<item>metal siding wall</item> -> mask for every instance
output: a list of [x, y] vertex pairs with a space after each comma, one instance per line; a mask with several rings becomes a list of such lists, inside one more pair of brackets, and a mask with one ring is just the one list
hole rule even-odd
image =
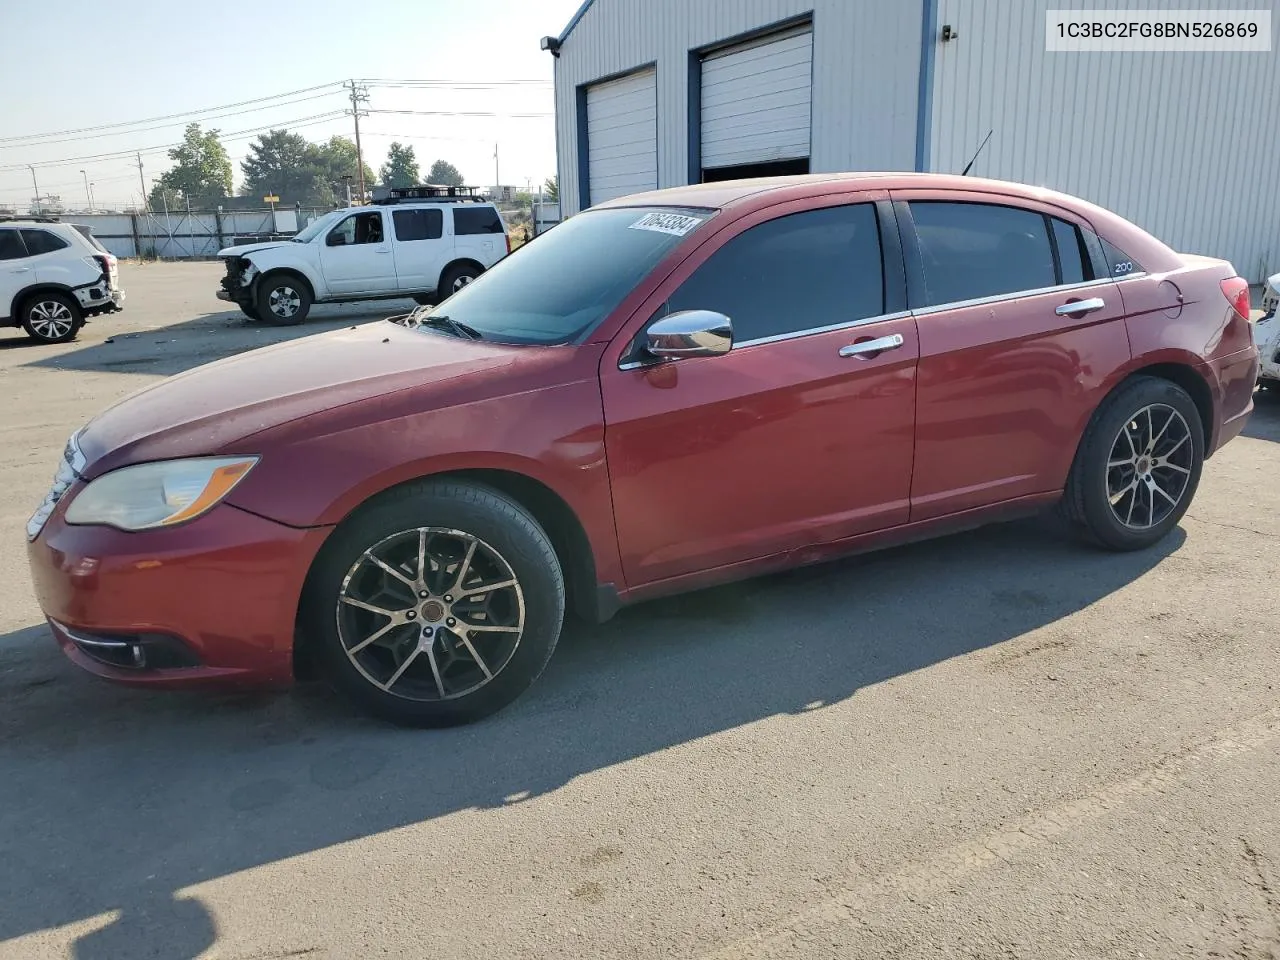
[[567, 39], [555, 64], [558, 171], [564, 215], [579, 211], [577, 87], [657, 61], [657, 147], [659, 188], [688, 183], [688, 52], [769, 25], [811, 13], [814, 20], [811, 169], [816, 171], [912, 169], [915, 151], [922, 1], [887, 3], [856, 0], [595, 0]]
[[[957, 40], [936, 46], [929, 169], [959, 173], [990, 128], [996, 132], [972, 170], [973, 175], [1030, 182], [1079, 196], [1122, 214], [1177, 249], [1229, 259], [1243, 276], [1254, 282], [1280, 268], [1280, 160], [1275, 130], [1280, 129], [1280, 57], [1275, 53], [1048, 53], [1043, 49], [1046, 9], [1132, 9], [1112, 0], [939, 0], [938, 25], [949, 24], [960, 32]], [[1192, 10], [1208, 6], [1202, 0], [1167, 0], [1159, 8]], [[1263, 0], [1233, 0], [1233, 9], [1268, 8]]]

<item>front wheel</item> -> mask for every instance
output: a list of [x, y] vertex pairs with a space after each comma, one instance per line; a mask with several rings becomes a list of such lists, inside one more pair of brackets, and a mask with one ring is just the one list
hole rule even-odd
[[287, 274], [279, 274], [274, 276], [270, 275], [260, 282], [257, 297], [256, 310], [262, 320], [273, 325], [294, 325], [302, 323], [308, 315], [311, 305], [311, 296], [305, 284], [295, 277]]
[[1203, 426], [1195, 403], [1181, 387], [1164, 379], [1143, 376], [1132, 379], [1104, 401], [1087, 430], [1071, 470], [1061, 506], [1066, 518], [1104, 547], [1121, 551], [1141, 549], [1158, 542], [1180, 521], [1194, 497], [1201, 474], [1204, 452]]
[[520, 505], [488, 487], [444, 481], [424, 481], [393, 492], [364, 510], [336, 532], [312, 570], [304, 596], [301, 625], [323, 671], [332, 684], [366, 710], [399, 725], [437, 727], [469, 722], [496, 712], [519, 696], [540, 675], [555, 647], [563, 619], [565, 592], [561, 568], [546, 533]]
[[63, 343], [73, 340], [84, 323], [83, 315], [79, 306], [71, 297], [57, 292], [48, 292], [35, 295], [24, 303], [20, 316], [22, 324], [28, 335], [38, 342], [50, 344]]

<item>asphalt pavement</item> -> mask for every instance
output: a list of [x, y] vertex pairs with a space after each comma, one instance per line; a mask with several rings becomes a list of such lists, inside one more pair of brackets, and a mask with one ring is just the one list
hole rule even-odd
[[1207, 463], [1198, 497], [1180, 528], [1150, 552], [1113, 556], [1065, 540], [1041, 521], [1015, 523], [635, 607], [600, 627], [572, 626], [540, 682], [506, 712], [474, 726], [441, 732], [399, 731], [358, 715], [318, 683], [273, 695], [197, 695], [124, 690], [83, 675], [62, 658], [43, 626], [26, 571], [24, 522], [45, 491], [66, 437], [104, 405], [162, 376], [255, 346], [406, 310], [402, 303], [320, 308], [308, 324], [288, 331], [251, 324], [213, 298], [219, 268], [210, 264], [123, 265], [127, 312], [93, 321], [74, 344], [31, 346], [18, 330], [0, 344], [0, 958], [151, 958], [418, 957], [458, 958], [759, 957], [1276, 958], [1280, 944], [1280, 401], [1263, 395], [1246, 433]]

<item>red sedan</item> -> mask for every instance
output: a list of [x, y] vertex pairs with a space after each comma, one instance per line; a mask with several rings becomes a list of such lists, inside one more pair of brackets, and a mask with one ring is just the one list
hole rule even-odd
[[399, 723], [438, 725], [474, 720], [509, 703], [534, 681], [552, 654], [566, 611], [601, 621], [623, 604], [1055, 507], [1086, 535], [1111, 550], [1141, 549], [1163, 538], [1189, 507], [1206, 458], [1241, 431], [1250, 412], [1259, 359], [1250, 335], [1247, 285], [1226, 261], [1180, 254], [1116, 215], [1070, 196], [1014, 184], [948, 176], [859, 173], [676, 187], [614, 201], [567, 220], [434, 309], [248, 353], [175, 376], [108, 409], [71, 438], [51, 492], [28, 525], [30, 560], [39, 600], [66, 655], [99, 676], [146, 686], [288, 682], [303, 657], [365, 708]]

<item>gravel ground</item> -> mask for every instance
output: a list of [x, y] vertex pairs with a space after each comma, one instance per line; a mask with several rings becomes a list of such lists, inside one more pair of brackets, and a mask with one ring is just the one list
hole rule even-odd
[[0, 957], [449, 957], [991, 958], [1280, 957], [1280, 595], [1280, 402], [1264, 396], [1246, 434], [1209, 462], [1197, 500], [1179, 530], [1153, 551], [1116, 557], [1064, 542], [1039, 522], [1011, 524], [638, 607], [602, 627], [572, 627], [541, 682], [511, 709], [477, 726], [437, 733], [394, 730], [358, 716], [316, 684], [275, 696], [199, 696], [126, 691], [79, 674], [46, 637], [26, 572], [23, 525], [48, 483], [65, 436], [105, 404], [159, 376], [261, 344], [401, 311], [403, 303], [322, 309], [299, 331], [252, 327], [213, 298], [215, 264], [125, 265], [128, 311], [93, 322], [74, 345], [30, 347], [19, 333], [0, 341], [3, 457], [0, 487]]

